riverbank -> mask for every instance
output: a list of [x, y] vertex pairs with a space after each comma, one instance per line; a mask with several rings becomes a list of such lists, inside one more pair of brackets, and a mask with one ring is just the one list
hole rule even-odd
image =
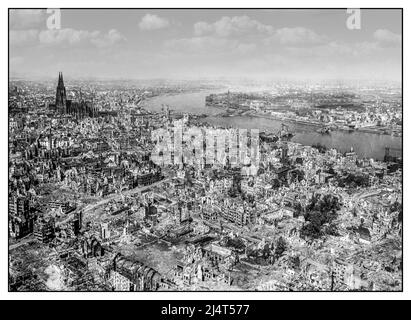
[[304, 145], [322, 144], [328, 148], [334, 148], [340, 151], [350, 151], [352, 147], [357, 153], [359, 157], [374, 158], [374, 159], [383, 160], [386, 147], [395, 148], [402, 148], [402, 138], [384, 134], [376, 134], [366, 129], [350, 131], [346, 130], [336, 130], [329, 134], [321, 134], [316, 131], [325, 124], [314, 125], [309, 122], [301, 121], [293, 121], [265, 115], [256, 115], [249, 112], [234, 113], [228, 114], [222, 108], [210, 107], [206, 107], [205, 102], [205, 97], [211, 92], [207, 91], [179, 94], [164, 96], [159, 96], [145, 101], [145, 108], [150, 111], [161, 112], [162, 104], [169, 105], [170, 109], [177, 114], [182, 114], [187, 113], [195, 116], [201, 122], [216, 126], [229, 128], [258, 129], [265, 132], [276, 133], [281, 129], [282, 123], [286, 123], [289, 127], [289, 131], [296, 135], [291, 140]]
[[[300, 124], [315, 127], [316, 129], [324, 127], [330, 125], [318, 122], [295, 119], [283, 117], [279, 117], [268, 114], [261, 114], [251, 111], [239, 111], [223, 110], [220, 116], [224, 117], [243, 116], [256, 117], [265, 119], [269, 119], [286, 123], [293, 124]], [[385, 128], [369, 128], [363, 127], [352, 129], [354, 128], [339, 127], [334, 125], [331, 129], [331, 131], [353, 132], [360, 132], [373, 134], [393, 136], [396, 137], [402, 137], [402, 133], [396, 134], [393, 130]]]

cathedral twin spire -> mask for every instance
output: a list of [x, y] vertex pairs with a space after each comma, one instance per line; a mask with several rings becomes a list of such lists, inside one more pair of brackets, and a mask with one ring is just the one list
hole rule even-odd
[[63, 80], [63, 76], [62, 72], [59, 72], [58, 83], [56, 93], [56, 103], [55, 105], [58, 111], [62, 114], [75, 114], [81, 116], [81, 117], [86, 116], [94, 117], [97, 113], [96, 109], [92, 103], [87, 102], [83, 100], [82, 96], [81, 87], [80, 90], [80, 96], [78, 101], [67, 100], [66, 91]]
[[67, 101], [66, 95], [66, 91], [63, 80], [63, 76], [62, 72], [59, 72], [59, 76], [57, 89], [56, 96], [56, 106], [61, 108], [65, 108], [66, 106], [66, 99]]
[[62, 72], [59, 72], [58, 86], [60, 86], [60, 85], [64, 87], [63, 76]]

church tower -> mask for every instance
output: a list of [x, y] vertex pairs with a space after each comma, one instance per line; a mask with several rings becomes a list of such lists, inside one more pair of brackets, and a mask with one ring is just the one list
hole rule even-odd
[[63, 113], [67, 112], [66, 111], [66, 90], [64, 85], [62, 72], [59, 72], [59, 76], [57, 89], [56, 94], [56, 104], [57, 110], [58, 110]]

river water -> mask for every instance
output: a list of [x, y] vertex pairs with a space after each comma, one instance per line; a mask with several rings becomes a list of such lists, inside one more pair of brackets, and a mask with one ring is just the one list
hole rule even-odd
[[[277, 132], [280, 130], [282, 121], [278, 120], [243, 115], [243, 116], [222, 117], [218, 115], [223, 110], [216, 108], [205, 106], [205, 97], [211, 93], [219, 93], [224, 91], [204, 91], [192, 93], [186, 93], [154, 97], [144, 102], [144, 107], [151, 111], [161, 111], [162, 105], [168, 105], [170, 109], [180, 113], [185, 112], [193, 114], [205, 114], [208, 116], [201, 120], [217, 126], [251, 129], [256, 129], [267, 132]], [[329, 135], [323, 135], [316, 132], [317, 127], [301, 124], [291, 123], [287, 123], [289, 130], [296, 135], [291, 140], [305, 145], [311, 145], [319, 143], [329, 148], [336, 148], [339, 152], [349, 151], [352, 147], [357, 154], [361, 157], [372, 158], [382, 160], [385, 152], [385, 147], [398, 148], [402, 148], [402, 137], [395, 137], [388, 135], [383, 135], [353, 131], [355, 132], [334, 131]]]

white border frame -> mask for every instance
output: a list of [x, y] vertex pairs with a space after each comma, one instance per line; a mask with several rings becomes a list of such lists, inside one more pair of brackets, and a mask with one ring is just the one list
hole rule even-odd
[[[1, 29], [1, 40], [2, 46], [1, 59], [3, 74], [0, 88], [2, 105], [0, 109], [2, 122], [0, 129], [2, 139], [0, 139], [0, 150], [2, 150], [0, 177], [1, 185], [0, 193], [3, 210], [0, 220], [0, 299], [86, 299], [141, 300], [145, 299], [154, 300], [165, 300], [174, 299], [197, 300], [232, 299], [257, 300], [312, 299], [316, 300], [357, 299], [411, 299], [411, 286], [410, 273], [404, 273], [403, 292], [382, 293], [378, 292], [338, 292], [334, 293], [320, 292], [202, 292], [141, 292], [135, 293], [80, 292], [22, 293], [7, 292], [8, 284], [8, 236], [5, 231], [7, 227], [8, 161], [5, 150], [8, 149], [7, 99], [8, 95], [8, 50], [8, 8], [30, 8], [34, 7], [45, 8], [83, 8], [101, 7], [150, 8], [158, 7], [193, 8], [269, 8], [273, 7], [278, 8], [306, 8], [310, 7], [315, 8], [390, 8], [403, 8], [403, 34], [408, 35], [403, 40], [403, 84], [408, 82], [407, 58], [410, 58], [410, 42], [405, 40], [410, 39], [411, 32], [407, 14], [411, 11], [411, 2], [394, 0], [386, 1], [367, 0], [351, 1], [336, 1], [314, 0], [309, 2], [292, 0], [281, 1], [255, 0], [251, 1], [239, 0], [230, 2], [226, 0], [191, 1], [183, 0], [165, 1], [143, 0], [138, 2], [130, 0], [118, 0], [114, 1], [102, 0], [97, 3], [91, 0], [36, 1], [20, 0], [6, 0], [1, 2]], [[404, 220], [404, 235], [403, 262], [405, 269], [411, 272], [410, 249], [411, 233], [410, 218], [405, 215]], [[406, 168], [404, 172], [403, 187], [405, 209], [410, 208], [410, 202], [406, 196], [410, 182], [410, 177]], [[407, 146], [411, 140], [410, 133], [405, 126], [403, 137], [404, 145], [404, 161], [407, 157]], [[403, 102], [405, 106], [409, 105], [410, 99], [407, 91], [403, 89]], [[404, 107], [404, 124], [410, 117], [410, 112]]]

